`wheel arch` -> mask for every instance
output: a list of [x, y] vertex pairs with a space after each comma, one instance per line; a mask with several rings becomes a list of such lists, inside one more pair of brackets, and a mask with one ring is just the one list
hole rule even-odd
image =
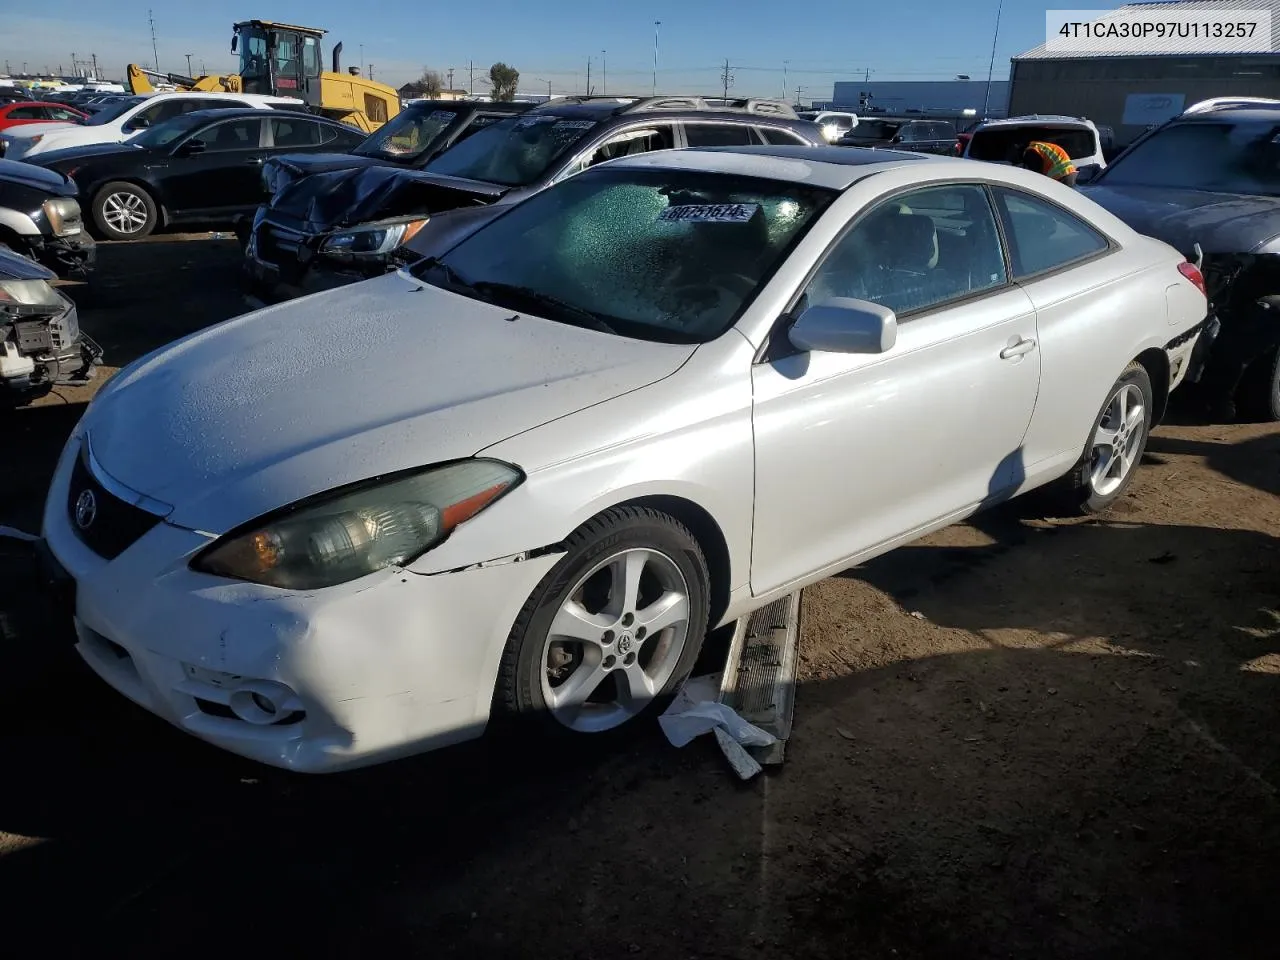
[[1170, 368], [1167, 354], [1162, 349], [1150, 348], [1140, 353], [1133, 361], [1141, 365], [1146, 371], [1152, 386], [1154, 407], [1152, 425], [1157, 426], [1162, 423], [1168, 407], [1170, 375]]
[[652, 509], [670, 516], [685, 526], [697, 541], [702, 550], [707, 564], [710, 581], [708, 629], [714, 628], [727, 609], [732, 584], [730, 553], [727, 540], [718, 522], [705, 508], [691, 500], [676, 495], [650, 495], [637, 497], [617, 503], [612, 507], [639, 507]]
[[88, 200], [90, 209], [84, 212], [91, 214], [92, 206], [95, 202], [100, 191], [110, 183], [125, 183], [144, 189], [156, 206], [158, 215], [158, 226], [168, 227], [170, 220], [170, 215], [162, 193], [156, 185], [135, 174], [101, 175], [90, 187], [82, 188], [83, 194]]

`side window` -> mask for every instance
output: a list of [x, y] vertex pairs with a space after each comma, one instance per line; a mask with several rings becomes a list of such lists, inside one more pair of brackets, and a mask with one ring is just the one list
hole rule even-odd
[[184, 101], [183, 113], [205, 109], [240, 109], [248, 105], [240, 101], [214, 98], [205, 98], [196, 100]]
[[685, 121], [684, 126], [688, 147], [734, 146], [755, 144], [752, 128], [746, 124], [724, 123], [703, 123]]
[[851, 297], [884, 305], [899, 314], [907, 314], [1002, 286], [1008, 281], [995, 218], [985, 189], [978, 185], [954, 184], [917, 190], [878, 204], [860, 218], [830, 251], [804, 294], [811, 305], [837, 297]]
[[260, 142], [261, 120], [257, 118], [242, 118], [235, 120], [219, 123], [202, 131], [199, 137], [206, 145], [206, 152], [224, 152], [257, 149]]
[[673, 148], [674, 144], [673, 129], [667, 125], [654, 125], [623, 131], [611, 137], [593, 151], [584, 166], [588, 167], [620, 157]]
[[79, 120], [79, 114], [65, 108], [51, 107], [46, 109], [48, 114], [51, 119], [63, 121], [75, 120]]
[[336, 142], [343, 149], [351, 149], [363, 142], [367, 138], [363, 132], [349, 125], [316, 124], [320, 137], [320, 143], [325, 144]]
[[20, 107], [12, 109], [7, 115], [7, 119], [15, 120], [20, 119], [24, 120], [39, 119], [44, 119], [45, 115], [45, 108], [41, 107]]
[[1109, 247], [1109, 242], [1104, 236], [1076, 216], [1057, 206], [1028, 195], [1004, 189], [997, 189], [998, 204], [1002, 221], [1010, 243], [1014, 278], [1019, 279], [1064, 266], [1100, 253]]
[[278, 148], [301, 147], [320, 145], [320, 126], [312, 121], [299, 117], [273, 117], [269, 121], [271, 126], [274, 144]]
[[841, 133], [847, 132], [853, 128], [853, 122], [850, 117], [841, 115], [832, 119], [838, 131]]
[[791, 131], [781, 128], [765, 127], [757, 127], [757, 132], [761, 135], [766, 143], [777, 145], [806, 145], [806, 141], [801, 137]]
[[364, 94], [365, 111], [364, 111], [370, 122], [379, 124], [387, 121], [388, 117], [388, 111], [386, 101], [372, 94]]

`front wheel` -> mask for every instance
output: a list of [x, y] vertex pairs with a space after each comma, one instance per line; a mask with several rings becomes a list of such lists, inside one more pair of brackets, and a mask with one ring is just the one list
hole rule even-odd
[[1153, 422], [1153, 392], [1149, 376], [1141, 364], [1134, 362], [1128, 366], [1113, 386], [1096, 419], [1092, 433], [1081, 460], [1064, 481], [1064, 493], [1070, 507], [1077, 512], [1089, 514], [1104, 512], [1123, 495], [1132, 481], [1144, 452]]
[[1244, 414], [1250, 419], [1263, 422], [1280, 421], [1280, 346], [1270, 349], [1251, 364], [1245, 374], [1239, 391], [1240, 405]]
[[146, 190], [133, 183], [121, 182], [111, 182], [102, 187], [93, 198], [92, 211], [95, 224], [107, 240], [134, 240], [146, 237], [154, 230], [158, 220], [158, 209], [153, 199]]
[[566, 540], [567, 554], [535, 589], [513, 626], [502, 661], [495, 699], [496, 713], [507, 721], [528, 717], [549, 732], [561, 734], [601, 734], [632, 726], [638, 717], [655, 715], [665, 708], [697, 660], [708, 620], [708, 574], [703, 552], [687, 528], [669, 516], [643, 507], [614, 508], [592, 519]]

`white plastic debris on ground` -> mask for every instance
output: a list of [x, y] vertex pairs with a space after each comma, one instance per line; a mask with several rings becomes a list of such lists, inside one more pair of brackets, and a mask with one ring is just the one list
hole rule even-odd
[[749, 723], [730, 707], [718, 701], [720, 686], [720, 674], [689, 678], [669, 708], [658, 720], [670, 744], [682, 748], [699, 736], [713, 732], [722, 751], [740, 778], [749, 779], [762, 771], [761, 767], [744, 748], [769, 746], [777, 741], [773, 735]]

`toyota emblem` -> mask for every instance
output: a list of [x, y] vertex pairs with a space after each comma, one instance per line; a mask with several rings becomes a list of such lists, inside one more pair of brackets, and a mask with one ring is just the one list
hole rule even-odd
[[96, 498], [92, 490], [86, 489], [80, 493], [75, 503], [74, 515], [77, 526], [82, 530], [86, 530], [94, 523], [97, 513], [97, 505]]

